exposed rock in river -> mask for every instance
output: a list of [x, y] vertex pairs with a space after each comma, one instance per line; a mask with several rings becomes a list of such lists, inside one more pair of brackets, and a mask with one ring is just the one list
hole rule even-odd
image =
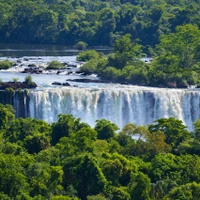
[[36, 88], [37, 86], [37, 84], [33, 82], [28, 84], [24, 82], [1, 82], [0, 85], [0, 90], [4, 90], [8, 88], [11, 88], [15, 90], [16, 89], [21, 89], [32, 88]]

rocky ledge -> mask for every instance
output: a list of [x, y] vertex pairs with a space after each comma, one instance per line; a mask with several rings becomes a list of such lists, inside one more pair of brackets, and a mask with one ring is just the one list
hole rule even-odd
[[29, 83], [21, 82], [1, 82], [0, 85], [0, 90], [4, 90], [8, 88], [11, 88], [15, 90], [18, 89], [23, 89], [36, 88], [37, 86], [37, 84], [33, 82], [28, 84]]
[[114, 81], [103, 80], [97, 79], [86, 79], [82, 78], [84, 79], [67, 79], [66, 81], [80, 82], [87, 83], [115, 83], [126, 84], [128, 83], [122, 82], [117, 81], [119, 82], [115, 81], [117, 82]]

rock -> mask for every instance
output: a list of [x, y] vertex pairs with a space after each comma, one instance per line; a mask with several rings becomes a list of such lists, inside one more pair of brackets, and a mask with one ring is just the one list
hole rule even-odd
[[15, 90], [16, 89], [23, 89], [36, 88], [37, 86], [37, 84], [33, 82], [29, 84], [28, 84], [24, 82], [4, 82], [0, 83], [0, 90], [4, 90], [8, 88], [11, 88]]
[[167, 83], [167, 87], [172, 88], [177, 88], [177, 84], [174, 80], [173, 82], [169, 82]]
[[67, 82], [62, 84], [64, 85], [62, 86], [72, 86]]
[[72, 86], [70, 84], [66, 82], [67, 83], [54, 82], [53, 81], [52, 85], [57, 85], [62, 86], [60, 85], [65, 86]]
[[96, 80], [92, 79], [68, 79], [67, 81], [81, 82], [88, 83], [110, 83], [110, 81], [100, 80], [98, 80], [94, 79]]
[[58, 82], [53, 82], [52, 85], [62, 85], [62, 83]]
[[34, 64], [29, 64], [28, 67], [32, 68], [36, 68], [37, 66]]
[[23, 72], [21, 73], [34, 73], [39, 74], [43, 73], [43, 69], [39, 68], [25, 68]]

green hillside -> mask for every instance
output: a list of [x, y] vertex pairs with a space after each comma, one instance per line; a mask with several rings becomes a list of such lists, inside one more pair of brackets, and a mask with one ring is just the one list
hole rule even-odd
[[86, 43], [90, 46], [95, 46], [99, 45], [110, 46], [118, 38], [126, 34], [130, 34], [133, 41], [137, 41], [148, 49], [148, 45], [153, 46], [158, 43], [159, 36], [163, 34], [174, 32], [177, 25], [191, 24], [200, 26], [199, 14], [200, 10], [200, 0], [193, 1], [181, 0], [182, 1], [166, 0], [128, 0], [130, 1], [122, 0], [94, 0], [9, 0], [0, 0], [0, 43], [15, 43], [56, 44], [73, 45], [81, 41]]

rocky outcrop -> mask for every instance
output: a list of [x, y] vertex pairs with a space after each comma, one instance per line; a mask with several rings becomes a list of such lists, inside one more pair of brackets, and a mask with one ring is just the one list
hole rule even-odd
[[67, 83], [54, 82], [53, 81], [52, 85], [56, 85], [60, 86], [58, 85], [63, 86], [72, 86], [70, 84], [66, 82]]
[[37, 84], [33, 82], [28, 84], [29, 83], [21, 82], [1, 82], [0, 85], [0, 90], [6, 90], [7, 88], [11, 88], [15, 90], [18, 89], [27, 89], [36, 88], [37, 86]]

